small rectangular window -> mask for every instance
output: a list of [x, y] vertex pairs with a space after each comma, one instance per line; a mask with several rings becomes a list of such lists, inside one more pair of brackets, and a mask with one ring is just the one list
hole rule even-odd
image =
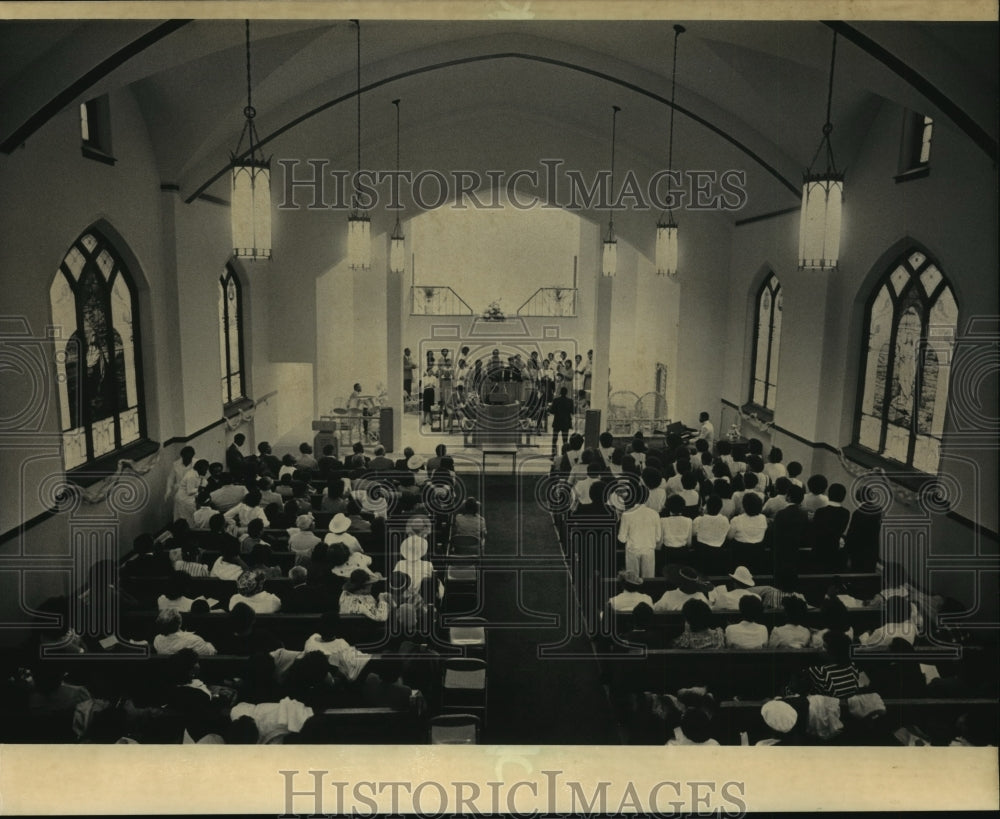
[[924, 115], [921, 131], [919, 149], [918, 164], [923, 165], [928, 164], [930, 156], [931, 141], [933, 126], [933, 119]]
[[107, 94], [80, 104], [80, 126], [82, 149], [83, 156], [110, 164], [115, 164], [111, 146], [110, 108]]
[[928, 175], [933, 129], [933, 119], [921, 113], [907, 110], [904, 115], [901, 144], [897, 176], [895, 178], [897, 182], [922, 177]]
[[81, 103], [80, 107], [81, 127], [81, 136], [84, 143], [90, 143], [91, 139], [91, 135], [89, 121], [90, 115], [88, 103]]

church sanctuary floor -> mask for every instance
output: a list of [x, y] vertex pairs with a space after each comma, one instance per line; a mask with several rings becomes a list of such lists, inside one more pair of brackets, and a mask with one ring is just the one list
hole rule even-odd
[[487, 528], [486, 557], [510, 559], [510, 568], [489, 568], [484, 577], [484, 616], [489, 623], [487, 640], [488, 686], [488, 719], [483, 738], [486, 743], [511, 744], [620, 744], [620, 738], [613, 712], [600, 678], [599, 665], [588, 636], [570, 634], [572, 621], [579, 621], [577, 603], [567, 566], [549, 515], [535, 500], [536, 476], [485, 475], [483, 508]]

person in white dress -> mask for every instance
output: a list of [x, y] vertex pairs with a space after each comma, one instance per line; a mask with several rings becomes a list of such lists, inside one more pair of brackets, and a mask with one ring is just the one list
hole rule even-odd
[[193, 465], [195, 453], [195, 449], [190, 446], [184, 446], [180, 452], [180, 456], [173, 463], [167, 477], [166, 487], [164, 500], [168, 501], [175, 497], [177, 489], [186, 473]]
[[196, 510], [196, 499], [199, 493], [206, 485], [209, 464], [207, 460], [201, 459], [195, 463], [193, 467], [186, 471], [177, 488], [174, 497], [174, 520], [183, 519], [194, 529], [194, 514]]

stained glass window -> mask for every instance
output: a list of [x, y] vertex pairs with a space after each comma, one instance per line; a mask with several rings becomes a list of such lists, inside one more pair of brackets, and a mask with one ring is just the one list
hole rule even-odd
[[957, 327], [958, 307], [949, 283], [936, 264], [922, 252], [910, 250], [887, 270], [868, 306], [866, 317], [867, 334], [856, 443], [881, 456], [927, 473], [938, 472], [948, 393], [951, 355]]
[[779, 281], [772, 272], [762, 284], [757, 296], [756, 323], [754, 343], [753, 368], [750, 402], [770, 410], [774, 410], [777, 384], [778, 360], [780, 344], [782, 305], [783, 298]]
[[227, 265], [219, 280], [219, 321], [221, 377], [223, 405], [228, 405], [244, 397], [246, 391], [245, 386], [243, 358], [242, 317], [242, 295], [239, 280], [232, 268]]
[[145, 434], [145, 422], [137, 355], [139, 339], [137, 296], [131, 276], [114, 247], [96, 231], [89, 231], [73, 244], [63, 261], [49, 290], [53, 324], [61, 340], [56, 356], [57, 378], [65, 469], [73, 469], [139, 441]]

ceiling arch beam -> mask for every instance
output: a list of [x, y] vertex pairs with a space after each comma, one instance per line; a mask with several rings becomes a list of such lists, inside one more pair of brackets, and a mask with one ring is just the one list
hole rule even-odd
[[949, 117], [992, 161], [996, 162], [998, 157], [998, 143], [961, 106], [915, 69], [853, 26], [841, 21], [825, 21], [826, 25], [880, 62], [906, 82]]
[[[567, 61], [539, 55], [516, 52], [501, 52], [460, 58], [427, 65], [389, 76], [371, 83], [361, 88], [360, 93], [364, 94], [382, 86], [413, 76], [467, 64], [497, 60], [518, 59], [560, 67], [583, 73], [622, 87], [670, 107], [670, 100], [640, 85], [598, 70]], [[761, 167], [797, 198], [801, 198], [801, 186], [793, 182], [746, 145], [731, 134], [703, 117], [684, 107], [675, 103], [674, 110], [701, 125], [734, 146]], [[289, 121], [261, 139], [259, 145], [263, 147], [273, 140], [314, 116], [356, 97], [358, 91], [352, 91], [320, 105]], [[191, 203], [228, 172], [231, 166], [228, 162], [185, 199], [185, 203]], [[239, 158], [245, 158], [248, 152], [244, 152]]]
[[0, 151], [6, 154], [11, 153], [81, 94], [117, 69], [121, 65], [130, 60], [160, 40], [181, 28], [192, 20], [174, 19], [161, 24], [109, 56], [92, 69], [84, 74], [43, 105], [32, 115], [12, 132], [0, 145]]

